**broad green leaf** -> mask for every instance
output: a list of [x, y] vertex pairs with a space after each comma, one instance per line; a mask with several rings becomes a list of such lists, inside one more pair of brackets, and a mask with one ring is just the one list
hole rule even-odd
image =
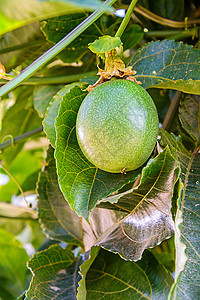
[[78, 217], [74, 211], [72, 211], [60, 190], [57, 180], [56, 167], [54, 157], [54, 151], [52, 148], [48, 148], [47, 157], [44, 170], [41, 172], [38, 184], [38, 203], [39, 217], [42, 228], [45, 234], [50, 238], [56, 240], [63, 241], [69, 244], [72, 244], [82, 246], [82, 223], [80, 217]]
[[[87, 29], [77, 38], [64, 50], [58, 55], [64, 62], [69, 63], [76, 62], [82, 58], [85, 53], [90, 52], [88, 48], [88, 44], [94, 42], [98, 37], [102, 35], [106, 35], [109, 30], [106, 26], [108, 26], [114, 22], [115, 25], [115, 22], [112, 16], [107, 17], [103, 16], [103, 21], [102, 18], [93, 24]], [[86, 18], [90, 15], [87, 13], [77, 13], [75, 14], [70, 14], [47, 20], [44, 23], [42, 30], [46, 37], [48, 41], [55, 43], [59, 42], [64, 36], [70, 32], [77, 26]], [[112, 29], [109, 35], [115, 34], [114, 33], [115, 26], [112, 26]]]
[[123, 43], [123, 48], [124, 50], [132, 48], [138, 44], [143, 38], [144, 34], [144, 32], [141, 26], [137, 24], [134, 24], [128, 27], [128, 28], [123, 34], [121, 38], [121, 39]]
[[80, 87], [75, 87], [63, 97], [55, 124], [57, 137], [55, 157], [57, 162], [57, 169], [60, 187], [65, 197], [72, 209], [74, 209], [78, 215], [88, 219], [90, 213], [95, 206], [97, 201], [107, 196], [113, 192], [121, 188], [125, 184], [135, 180], [138, 175], [140, 174], [141, 168], [127, 173], [126, 175], [122, 174], [109, 173], [98, 169], [87, 160], [83, 154], [78, 144], [76, 136], [76, 129], [75, 131], [77, 113], [80, 106], [87, 93], [87, 92], [80, 89]]
[[170, 237], [174, 232], [174, 225], [171, 214], [171, 200], [173, 192], [173, 187], [177, 180], [179, 173], [179, 165], [170, 152], [169, 148], [167, 148], [156, 157], [148, 162], [147, 166], [143, 168], [140, 184], [135, 188], [121, 194], [109, 197], [103, 200], [107, 202], [101, 202], [99, 206], [103, 208], [112, 209], [115, 213], [116, 219], [112, 226], [99, 238], [96, 244], [116, 253], [116, 252], [126, 259], [136, 261], [140, 259], [144, 250], [147, 248], [151, 248], [159, 244], [165, 239]]
[[141, 81], [144, 88], [154, 87], [159, 88], [166, 88], [178, 90], [182, 91], [186, 93], [196, 94], [200, 94], [200, 49], [193, 49], [192, 46], [170, 40], [165, 40], [163, 41], [152, 42], [147, 44], [138, 50], [133, 56], [129, 63], [137, 73], [135, 77], [137, 80]]
[[2, 64], [5, 66], [7, 73], [11, 71], [14, 68], [28, 60], [32, 62], [33, 60], [37, 58], [50, 48], [52, 44], [47, 41], [41, 31], [39, 22], [35, 22], [12, 31], [8, 33], [1, 37], [0, 44], [0, 55]]
[[55, 120], [58, 114], [59, 107], [63, 97], [66, 93], [70, 91], [70, 89], [74, 87], [76, 85], [80, 85], [80, 89], [81, 87], [81, 83], [74, 83], [67, 85], [60, 90], [53, 98], [50, 102], [50, 103], [47, 109], [43, 123], [44, 130], [52, 146], [55, 148], [56, 137], [55, 124]]
[[11, 19], [7, 18], [0, 10], [0, 32], [5, 29], [8, 28], [13, 25], [17, 23], [17, 21], [9, 20]]
[[44, 85], [36, 87], [35, 86], [33, 93], [33, 100], [34, 106], [36, 110], [41, 118], [44, 117], [47, 108], [51, 100], [62, 87], [61, 85]]
[[[86, 288], [87, 294], [86, 298], [80, 296], [78, 299], [97, 300], [103, 299], [107, 300], [122, 299], [120, 300], [129, 299], [136, 299], [167, 300], [170, 288], [173, 282], [173, 278], [148, 250], [145, 252], [141, 261], [137, 262], [126, 261], [120, 258], [119, 255], [113, 254], [101, 249], [86, 275]], [[80, 271], [84, 270], [82, 265]]]
[[[20, 87], [20, 94], [18, 88], [18, 94], [16, 98], [16, 102], [11, 108], [7, 110], [2, 121], [2, 126], [0, 134], [0, 142], [4, 137], [8, 136], [10, 140], [10, 134], [13, 138], [23, 134], [28, 131], [32, 130], [40, 126], [41, 126], [41, 122], [38, 116], [33, 110], [29, 110], [25, 107], [32, 93], [32, 88], [28, 87]], [[3, 151], [2, 156], [9, 165], [23, 147], [24, 141], [13, 146], [8, 148]]]
[[105, 232], [113, 223], [115, 217], [112, 211], [96, 208], [91, 212], [90, 221], [91, 226], [83, 219], [77, 216], [75, 212], [70, 209], [69, 205], [63, 196], [58, 186], [56, 168], [53, 153], [53, 148], [49, 148], [44, 170], [40, 176], [38, 184], [38, 206], [40, 222], [45, 233], [49, 238], [66, 242], [69, 244], [73, 244], [81, 246], [87, 251], [95, 244], [97, 239], [101, 233]]
[[[0, 5], [0, 10], [7, 19], [14, 20], [13, 23], [7, 26], [6, 29], [1, 31], [0, 34], [1, 35], [13, 29], [24, 25], [32, 22], [36, 20], [42, 20], [46, 18], [51, 18], [60, 15], [78, 12], [85, 10], [93, 10], [103, 8], [106, 12], [111, 12], [114, 10], [110, 7], [105, 7], [101, 1], [97, 0], [56, 0], [52, 1], [48, 0], [21, 0], [19, 7], [17, 0], [9, 0], [9, 4], [8, 6], [6, 0], [1, 0]], [[19, 21], [15, 23], [14, 21]]]
[[200, 238], [199, 233], [199, 200], [200, 186], [199, 182], [200, 162], [200, 156], [197, 151], [193, 153], [189, 152], [183, 145], [180, 138], [179, 139], [163, 130], [161, 132], [161, 145], [164, 146], [167, 144], [172, 148], [176, 149], [181, 166], [181, 173], [180, 177], [182, 182], [182, 190], [178, 204], [178, 209], [176, 217], [176, 230], [175, 234], [176, 258], [175, 284], [171, 294], [171, 299], [198, 299], [199, 293], [199, 283], [200, 267], [199, 258], [200, 246], [199, 242]]
[[199, 145], [200, 141], [200, 96], [196, 95], [186, 94], [184, 94], [181, 99], [179, 110], [179, 118], [183, 127], [192, 138], [196, 141], [197, 145]]
[[15, 298], [21, 294], [26, 288], [26, 278], [27, 274], [26, 261], [28, 260], [28, 256], [25, 250], [19, 241], [15, 239], [14, 235], [0, 228], [0, 292], [3, 288], [4, 292], [13, 295]]
[[48, 298], [52, 299], [55, 297], [58, 299], [64, 299], [75, 300], [76, 290], [78, 282], [81, 279], [79, 274], [77, 274], [77, 264], [79, 263], [79, 259], [77, 262], [70, 249], [62, 249], [59, 245], [55, 245], [50, 247], [46, 250], [40, 252], [36, 254], [34, 254], [33, 258], [29, 261], [28, 266], [32, 273], [33, 277], [29, 289], [26, 294], [26, 300], [35, 299], [45, 300]]
[[99, 37], [100, 38], [94, 41], [95, 42], [90, 43], [88, 48], [94, 53], [99, 55], [100, 56], [106, 52], [110, 51], [121, 45], [121, 39], [118, 37], [113, 37], [106, 35], [105, 36]]
[[17, 297], [13, 296], [12, 292], [9, 292], [11, 291], [5, 289], [6, 278], [5, 280], [5, 278], [1, 278], [0, 276], [0, 294], [1, 298], [0, 299], [3, 300], [16, 300], [16, 298]]

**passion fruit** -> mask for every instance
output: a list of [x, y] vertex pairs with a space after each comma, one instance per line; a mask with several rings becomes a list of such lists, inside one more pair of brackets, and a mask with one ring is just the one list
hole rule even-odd
[[157, 139], [158, 131], [158, 123], [159, 125], [157, 110], [152, 99], [146, 90], [141, 86], [131, 81], [124, 79], [115, 79], [104, 83], [96, 87], [86, 96], [79, 109], [76, 124], [76, 130], [78, 142], [81, 149], [86, 158], [96, 167], [105, 171], [115, 173], [123, 172], [121, 170], [129, 171], [133, 170], [141, 166], [150, 156], [154, 148]]

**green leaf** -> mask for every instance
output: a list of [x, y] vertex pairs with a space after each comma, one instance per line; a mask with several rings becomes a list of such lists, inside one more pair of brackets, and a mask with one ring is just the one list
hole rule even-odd
[[73, 83], [68, 85], [67, 85], [60, 90], [53, 98], [50, 102], [50, 103], [47, 109], [43, 123], [44, 130], [52, 146], [55, 148], [56, 137], [55, 124], [55, 120], [58, 114], [59, 107], [64, 95], [69, 92], [71, 88], [72, 88], [76, 85], [79, 85], [81, 89], [81, 87], [84, 85], [80, 83]]
[[72, 209], [74, 209], [79, 216], [83, 216], [87, 220], [91, 211], [96, 205], [97, 201], [105, 197], [115, 191], [119, 189], [125, 184], [135, 180], [138, 175], [140, 174], [141, 168], [134, 171], [129, 172], [125, 175], [121, 174], [109, 173], [98, 169], [87, 160], [83, 154], [78, 144], [75, 130], [77, 113], [81, 104], [87, 93], [76, 86], [68, 93], [63, 96], [55, 126], [57, 139], [55, 156], [57, 163], [57, 169], [60, 187], [65, 197]]
[[[0, 5], [0, 10], [7, 19], [13, 20], [13, 22], [11, 26], [8, 25], [6, 29], [1, 31], [0, 34], [1, 35], [13, 29], [27, 24], [32, 22], [36, 20], [42, 20], [46, 18], [51, 18], [60, 15], [78, 12], [85, 10], [92, 10], [99, 9], [103, 7], [106, 12], [111, 12], [114, 10], [110, 7], [105, 8], [105, 7], [101, 1], [97, 0], [57, 0], [52, 1], [50, 0], [21, 0], [20, 7], [17, 1], [13, 0], [9, 0], [9, 5], [5, 5], [7, 4], [5, 0], [1, 0]], [[19, 21], [15, 23], [14, 21]]]
[[92, 247], [91, 249], [83, 254], [84, 260], [83, 264], [80, 265], [80, 274], [82, 278], [79, 282], [79, 284], [77, 296], [77, 300], [85, 300], [86, 298], [87, 293], [86, 286], [86, 275], [97, 256], [99, 252], [100, 248], [101, 247]]
[[54, 151], [52, 148], [48, 148], [47, 157], [44, 170], [41, 172], [39, 181], [38, 186], [38, 203], [39, 217], [42, 228], [45, 234], [50, 238], [56, 240], [63, 241], [69, 244], [77, 245], [82, 246], [82, 223], [80, 217], [77, 216], [75, 212], [70, 209], [69, 205], [63, 196], [59, 188], [57, 180], [56, 167], [54, 157]]
[[46, 40], [40, 29], [40, 25], [37, 21], [33, 23], [16, 29], [12, 31], [1, 37], [0, 44], [0, 49], [1, 63], [5, 66], [7, 74], [14, 68], [28, 60], [32, 61], [37, 58], [42, 54], [49, 49], [52, 44], [46, 41]]
[[11, 26], [17, 23], [17, 21], [11, 20], [8, 18], [0, 11], [0, 31], [10, 27]]
[[138, 44], [143, 38], [144, 34], [144, 32], [141, 26], [137, 24], [134, 24], [128, 27], [128, 28], [123, 34], [121, 38], [121, 39], [123, 43], [123, 48], [124, 50], [132, 48]]
[[[2, 126], [0, 134], [0, 142], [5, 137], [10, 135], [14, 138], [15, 137], [23, 134], [26, 132], [36, 128], [40, 126], [41, 122], [39, 118], [36, 113], [32, 110], [26, 110], [26, 106], [32, 93], [32, 88], [28, 87], [20, 87], [20, 94], [18, 88], [18, 94], [16, 98], [16, 102], [11, 108], [7, 110], [2, 121]], [[15, 145], [4, 150], [2, 155], [6, 162], [10, 164], [12, 161], [23, 147], [24, 142]]]
[[[89, 14], [83, 13], [77, 14], [71, 14], [64, 16], [62, 16], [45, 21], [44, 26], [43, 24], [42, 30], [46, 37], [48, 41], [55, 43], [59, 42], [60, 40], [70, 32], [84, 20]], [[98, 38], [99, 34], [100, 34], [96, 26], [93, 24], [87, 29], [77, 38], [64, 50], [58, 55], [61, 60], [66, 63], [70, 63], [78, 61], [85, 53], [89, 51], [88, 44]]]
[[19, 241], [15, 239], [14, 235], [0, 228], [0, 292], [3, 288], [4, 292], [9, 294], [16, 298], [18, 296], [23, 292], [26, 287], [26, 278], [27, 274], [26, 261], [28, 260], [28, 256], [25, 250]]
[[62, 87], [61, 85], [43, 85], [41, 86], [35, 87], [34, 91], [33, 92], [33, 100], [34, 106], [36, 110], [41, 118], [44, 117], [47, 108], [51, 100]]
[[94, 53], [100, 56], [106, 52], [110, 51], [121, 45], [121, 39], [118, 37], [113, 37], [106, 35], [101, 37], [100, 37], [92, 43], [90, 43], [88, 48]]
[[200, 141], [200, 96], [196, 95], [186, 94], [184, 94], [181, 99], [179, 110], [179, 118], [183, 127], [192, 138], [196, 141], [197, 145], [199, 145]]
[[199, 258], [200, 246], [199, 242], [200, 238], [199, 233], [199, 207], [200, 203], [199, 200], [200, 186], [199, 182], [200, 162], [200, 154], [196, 152], [192, 153], [187, 150], [183, 145], [180, 138], [179, 139], [163, 130], [161, 132], [161, 145], [164, 146], [168, 144], [171, 148], [175, 148], [181, 165], [181, 173], [180, 177], [182, 182], [182, 190], [178, 204], [178, 209], [176, 217], [176, 230], [175, 235], [176, 257], [175, 283], [171, 295], [171, 299], [198, 299], [199, 291], [199, 283], [200, 267]]
[[[88, 44], [92, 42], [102, 35], [106, 35], [108, 30], [110, 36], [114, 32], [115, 26], [112, 26], [112, 30], [106, 27], [113, 23], [114, 21], [112, 16], [107, 17], [103, 16], [103, 18], [94, 23], [87, 29], [77, 38], [64, 50], [59, 54], [59, 58], [61, 58], [64, 62], [69, 63], [76, 62], [82, 58], [84, 54], [89, 53]], [[70, 14], [47, 20], [43, 25], [42, 30], [46, 37], [48, 41], [55, 43], [59, 42], [64, 36], [70, 32], [84, 20], [90, 15], [87, 13], [78, 13], [74, 14]]]
[[[171, 286], [173, 282], [173, 278], [148, 250], [145, 252], [142, 260], [137, 263], [123, 260], [117, 255], [101, 249], [98, 254], [98, 255], [86, 275], [86, 286], [87, 294], [86, 298], [82, 297], [77, 299], [97, 300], [104, 299], [106, 300], [111, 299], [118, 299], [138, 299], [167, 300], [168, 294]], [[84, 270], [82, 265], [80, 270]]]
[[78, 282], [81, 278], [77, 272], [80, 261], [75, 259], [72, 253], [69, 249], [63, 249], [58, 245], [54, 245], [45, 250], [38, 253], [33, 256], [28, 265], [32, 272], [33, 276], [31, 284], [27, 293], [26, 294], [26, 300], [36, 299], [45, 300], [48, 298], [52, 299], [57, 298], [57, 299], [76, 300], [76, 291]]
[[129, 64], [134, 67], [133, 68], [137, 73], [135, 77], [137, 80], [141, 81], [144, 88], [154, 87], [159, 88], [166, 88], [178, 90], [185, 92], [185, 93], [200, 94], [200, 50], [191, 48], [193, 47], [182, 43], [178, 43], [171, 40], [167, 41], [166, 40], [162, 41], [152, 42], [147, 44], [138, 50], [133, 56]]

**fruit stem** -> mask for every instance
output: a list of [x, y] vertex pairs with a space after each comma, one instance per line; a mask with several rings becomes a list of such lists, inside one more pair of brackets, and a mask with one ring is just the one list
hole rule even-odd
[[136, 5], [138, 0], [132, 0], [131, 4], [130, 4], [125, 16], [117, 31], [115, 35], [115, 37], [121, 37], [129, 22], [133, 11], [135, 6]]

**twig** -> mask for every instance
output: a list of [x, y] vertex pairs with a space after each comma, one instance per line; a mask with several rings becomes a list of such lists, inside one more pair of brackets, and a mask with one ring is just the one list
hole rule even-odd
[[176, 21], [164, 18], [157, 15], [151, 12], [147, 9], [137, 4], [134, 10], [134, 11], [151, 20], [157, 23], [167, 26], [175, 28], [181, 28], [190, 27], [197, 24], [200, 24], [200, 19], [194, 20], [187, 20], [186, 22], [180, 21]]
[[163, 129], [168, 130], [170, 126], [175, 114], [179, 104], [179, 102], [182, 92], [178, 91], [177, 90], [172, 101], [165, 117], [163, 122], [162, 127]]

